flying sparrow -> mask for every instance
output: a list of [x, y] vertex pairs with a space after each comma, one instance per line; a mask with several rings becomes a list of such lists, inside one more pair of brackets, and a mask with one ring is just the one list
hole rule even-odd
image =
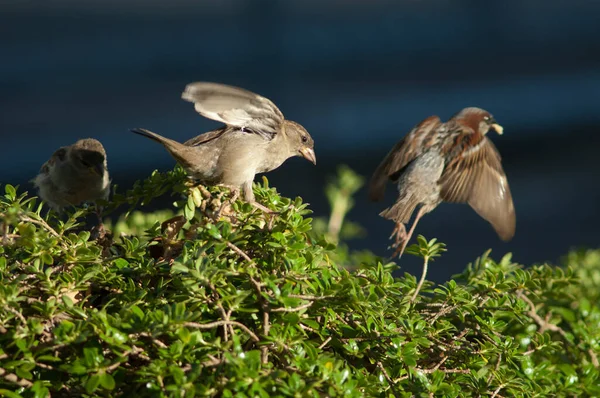
[[[420, 218], [435, 209], [442, 201], [458, 203], [468, 203], [479, 215], [490, 223], [502, 240], [507, 241], [514, 236], [516, 220], [512, 198], [507, 179], [502, 167], [500, 154], [486, 135], [491, 128], [501, 135], [503, 130], [490, 113], [480, 108], [470, 107], [462, 110], [444, 124], [436, 115], [427, 118], [414, 127], [407, 135], [394, 146], [375, 171], [370, 181], [369, 194], [371, 200], [376, 201], [383, 199], [387, 181], [390, 180], [397, 184], [399, 196], [394, 205], [380, 213], [382, 217], [395, 221], [397, 225], [389, 238], [395, 237], [395, 255], [401, 256]], [[405, 228], [415, 208], [421, 205], [408, 233]]]
[[182, 95], [183, 99], [194, 103], [196, 111], [207, 118], [225, 123], [223, 127], [200, 135], [182, 143], [169, 139], [145, 129], [137, 128], [130, 131], [154, 140], [162, 144], [176, 161], [180, 163], [190, 176], [210, 185], [224, 185], [233, 188], [236, 196], [240, 187], [243, 191], [245, 199], [258, 207], [265, 208], [255, 202], [252, 186], [255, 174], [268, 172], [277, 168], [290, 157], [301, 156], [315, 164], [314, 141], [304, 127], [295, 122], [286, 120], [280, 110], [267, 98], [239, 88], [215, 83], [198, 82], [187, 85]]
[[62, 147], [55, 151], [48, 161], [43, 164], [39, 173], [32, 181], [38, 190], [39, 196], [51, 206], [55, 211], [60, 212], [66, 207], [89, 201], [95, 201], [99, 199], [108, 199], [110, 188], [110, 181], [107, 166], [106, 151], [97, 139], [87, 138], [78, 141], [70, 146]]

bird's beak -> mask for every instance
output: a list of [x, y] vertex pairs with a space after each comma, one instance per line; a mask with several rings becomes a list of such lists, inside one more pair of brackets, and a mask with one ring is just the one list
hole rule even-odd
[[497, 123], [494, 123], [490, 125], [491, 128], [495, 130], [497, 134], [502, 135], [503, 133], [503, 127]]
[[304, 147], [300, 150], [301, 155], [306, 159], [316, 165], [316, 156], [314, 151], [312, 148]]
[[103, 174], [104, 168], [102, 164], [96, 164], [98, 165], [90, 166], [89, 169], [90, 171], [95, 174], [99, 176], [102, 176]]

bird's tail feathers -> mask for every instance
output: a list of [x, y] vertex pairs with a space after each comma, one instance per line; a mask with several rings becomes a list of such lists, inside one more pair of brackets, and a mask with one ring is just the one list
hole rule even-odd
[[179, 143], [175, 141], [162, 136], [146, 129], [138, 128], [134, 128], [129, 130], [132, 132], [138, 134], [151, 139], [164, 145], [167, 144], [174, 143], [179, 144]]
[[397, 201], [394, 205], [386, 209], [379, 214], [381, 217], [392, 220], [398, 223], [403, 223], [405, 224], [409, 222], [412, 214], [416, 208], [419, 203], [414, 196], [410, 196]]
[[176, 141], [162, 136], [146, 129], [139, 128], [130, 129], [131, 132], [138, 134], [151, 139], [163, 145], [167, 150], [173, 154], [181, 151], [182, 147], [185, 147], [185, 145]]

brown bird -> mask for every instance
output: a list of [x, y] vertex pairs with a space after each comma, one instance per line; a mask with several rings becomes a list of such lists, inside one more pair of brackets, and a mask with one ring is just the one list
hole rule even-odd
[[162, 144], [176, 161], [180, 163], [190, 176], [210, 185], [224, 185], [234, 189], [236, 195], [241, 186], [245, 199], [260, 208], [266, 209], [255, 202], [252, 186], [255, 174], [268, 172], [277, 168], [287, 159], [294, 156], [301, 156], [315, 164], [314, 141], [304, 127], [295, 122], [286, 120], [280, 110], [267, 98], [239, 88], [216, 83], [196, 82], [186, 86], [182, 98], [195, 104], [195, 109], [204, 117], [225, 123], [224, 127], [200, 135], [187, 141], [183, 144], [144, 129], [137, 128], [130, 131], [152, 139]]
[[[485, 136], [491, 128], [501, 135], [503, 130], [490, 113], [480, 108], [470, 107], [462, 110], [444, 124], [437, 116], [432, 116], [419, 123], [400, 141], [394, 146], [375, 171], [370, 181], [369, 194], [371, 200], [377, 201], [383, 198], [388, 180], [398, 184], [399, 196], [394, 205], [380, 213], [382, 217], [395, 221], [397, 225], [389, 238], [396, 237], [393, 247], [397, 248], [395, 255], [401, 256], [420, 218], [435, 209], [442, 201], [458, 203], [468, 203], [479, 215], [490, 223], [502, 240], [507, 241], [514, 236], [516, 220], [512, 198], [507, 179], [502, 167], [500, 155], [493, 143]], [[421, 206], [407, 235], [405, 227], [417, 206]]]
[[79, 140], [70, 146], [62, 147], [55, 151], [48, 161], [43, 164], [39, 173], [32, 181], [38, 190], [39, 196], [58, 212], [62, 211], [65, 207], [77, 205], [83, 202], [94, 201], [101, 199], [108, 199], [110, 188], [110, 182], [105, 149], [99, 141], [91, 138]]

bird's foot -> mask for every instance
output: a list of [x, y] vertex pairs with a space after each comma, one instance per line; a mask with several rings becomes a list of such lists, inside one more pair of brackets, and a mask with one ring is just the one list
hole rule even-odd
[[99, 223], [99, 224], [91, 228], [90, 232], [91, 234], [92, 239], [101, 240], [105, 237], [107, 232], [105, 228], [103, 223]]
[[215, 214], [215, 218], [216, 220], [220, 219], [221, 216], [223, 212], [227, 207], [231, 207], [239, 197], [240, 192], [239, 189], [235, 188], [231, 188], [232, 195], [229, 199], [221, 201], [221, 203], [218, 209]]
[[395, 258], [396, 257], [401, 258], [401, 257], [406, 246], [407, 241], [408, 237], [405, 227], [403, 223], [397, 223], [389, 238], [390, 239], [394, 238], [394, 243], [389, 246], [388, 249], [394, 248], [395, 250], [391, 258]]
[[262, 211], [267, 214], [272, 215], [277, 215], [281, 212], [279, 212], [272, 210], [256, 201], [253, 201], [249, 203], [254, 207]]
[[274, 222], [276, 218], [280, 213], [280, 212], [273, 210], [272, 210], [256, 201], [253, 201], [249, 202], [252, 206], [260, 210], [265, 214], [267, 219], [268, 219], [267, 224], [267, 228], [268, 230], [272, 230]]
[[193, 188], [199, 186], [197, 185], [201, 185], [199, 180], [193, 177], [188, 175], [183, 183], [185, 187], [189, 188]]
[[406, 242], [401, 242], [401, 244], [394, 244], [395, 251], [394, 252], [391, 257], [392, 258], [398, 257], [399, 260], [401, 258], [406, 246], [405, 243]]
[[398, 247], [405, 239], [406, 239], [407, 235], [406, 229], [403, 223], [396, 223], [396, 224], [391, 234], [388, 239], [390, 239], [390, 240], [394, 238], [394, 243], [389, 247], [394, 248]]

